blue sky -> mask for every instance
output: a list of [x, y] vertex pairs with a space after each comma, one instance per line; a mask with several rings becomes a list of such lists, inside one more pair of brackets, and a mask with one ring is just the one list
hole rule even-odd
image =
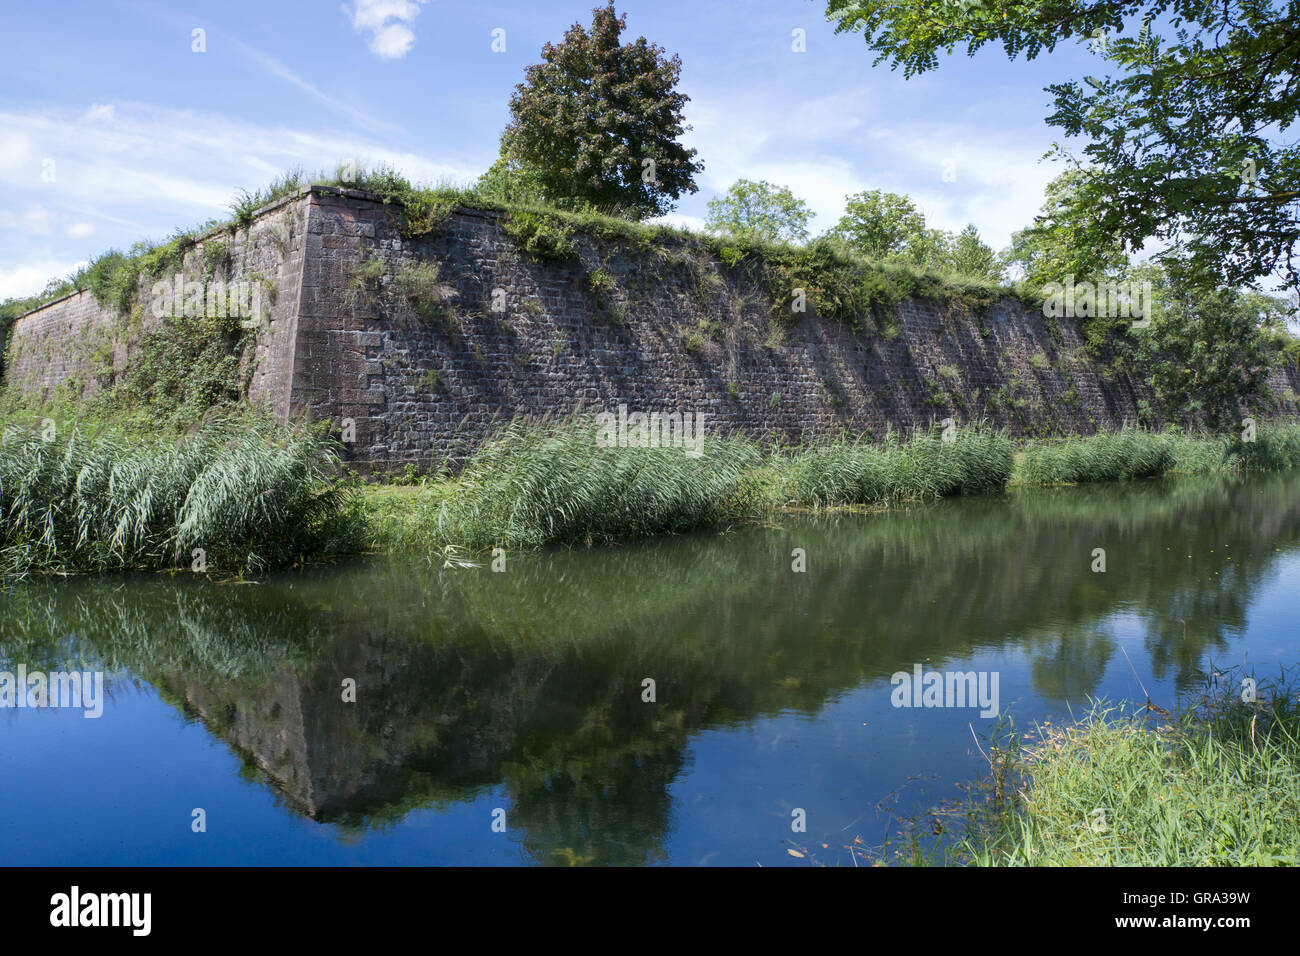
[[[595, 0], [234, 0], [154, 3], [123, 0], [73, 0], [56, 4], [15, 4], [7, 8], [0, 52], [0, 297], [32, 293], [103, 251], [225, 216], [237, 191], [264, 186], [285, 168], [329, 169], [346, 159], [392, 164], [417, 181], [471, 180], [494, 160], [512, 89], [547, 40], [555, 41], [576, 20], [588, 25]], [[908, 193], [934, 226], [955, 230], [972, 221], [995, 248], [1031, 219], [1058, 165], [1039, 161], [1058, 135], [1044, 123], [1051, 101], [1042, 87], [1098, 69], [1098, 61], [1080, 44], [1030, 62], [1008, 62], [999, 48], [968, 58], [960, 50], [935, 72], [909, 81], [873, 61], [860, 35], [836, 35], [816, 0], [620, 0], [631, 37], [644, 35], [682, 58], [681, 89], [690, 96], [687, 139], [705, 165], [697, 193], [684, 197], [671, 219], [699, 227], [709, 200], [741, 176], [788, 185], [815, 209], [814, 234], [834, 224], [847, 194], [871, 187]], [[505, 53], [492, 52], [492, 31], [505, 30]], [[795, 29], [806, 30], [806, 52], [792, 50]], [[193, 30], [205, 30], [205, 52], [194, 52]]]

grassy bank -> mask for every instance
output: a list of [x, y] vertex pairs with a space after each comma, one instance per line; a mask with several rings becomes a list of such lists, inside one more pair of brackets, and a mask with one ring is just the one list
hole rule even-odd
[[1166, 474], [1222, 474], [1300, 466], [1300, 424], [1260, 425], [1255, 442], [1132, 429], [1052, 442], [1030, 442], [1018, 457], [1013, 442], [1002, 433], [968, 426], [945, 435], [939, 429], [919, 430], [907, 438], [891, 432], [882, 443], [844, 439], [764, 452], [741, 438], [709, 438], [697, 458], [678, 448], [599, 448], [590, 422], [571, 420], [543, 426], [512, 425], [475, 455], [455, 481], [435, 479], [405, 493], [386, 488], [366, 494], [372, 544], [382, 550], [475, 552], [604, 543], [752, 521], [780, 511], [870, 507], [1000, 490], [1007, 485], [1044, 485], [1153, 477]]
[[1020, 455], [1005, 434], [973, 427], [887, 435], [882, 443], [844, 439], [766, 450], [740, 437], [710, 436], [698, 447], [599, 447], [591, 419], [508, 426], [474, 455], [454, 480], [443, 473], [415, 488], [370, 487], [341, 476], [337, 448], [329, 441], [258, 419], [226, 419], [172, 439], [119, 429], [63, 424], [46, 436], [39, 426], [0, 423], [0, 573], [189, 568], [199, 550], [208, 568], [225, 573], [252, 572], [369, 549], [450, 557], [555, 546], [588, 546], [746, 523], [784, 511], [868, 507], [995, 491], [1006, 486], [1136, 478], [1172, 473], [1224, 473], [1300, 466], [1300, 424], [1261, 425], [1254, 442], [1133, 430], [1049, 443], [1031, 442]]
[[209, 570], [228, 574], [262, 570], [357, 549], [362, 518], [356, 488], [336, 477], [337, 460], [329, 443], [305, 433], [286, 431], [262, 420], [216, 422], [177, 439], [138, 440], [114, 432], [0, 423], [0, 573], [189, 568], [198, 560]]
[[1029, 485], [1067, 484], [1154, 477], [1166, 474], [1201, 474], [1289, 468], [1300, 465], [1300, 424], [1273, 424], [1258, 427], [1253, 441], [1179, 432], [1154, 432], [1133, 428], [1056, 440], [1029, 443], [1015, 470], [1011, 483]]
[[1284, 679], [1259, 685], [1257, 702], [1242, 702], [1240, 677], [1229, 677], [1179, 716], [1159, 721], [1098, 704], [1084, 721], [1062, 728], [1041, 728], [1033, 747], [1015, 741], [993, 748], [986, 800], [971, 806], [962, 836], [940, 854], [918, 851], [914, 842], [904, 858], [912, 862], [992, 866], [1208, 866], [1294, 865], [1300, 861], [1300, 709], [1294, 685]]

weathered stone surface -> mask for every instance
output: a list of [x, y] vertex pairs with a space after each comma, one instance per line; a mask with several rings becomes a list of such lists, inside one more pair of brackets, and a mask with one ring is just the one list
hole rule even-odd
[[[1107, 379], [1090, 363], [1070, 322], [1053, 333], [1041, 315], [1010, 299], [996, 304], [981, 317], [958, 306], [915, 300], [901, 304], [893, 338], [808, 314], [784, 323], [780, 342], [772, 337], [771, 297], [745, 268], [729, 269], [698, 245], [670, 241], [651, 253], [631, 242], [578, 237], [579, 259], [561, 262], [533, 259], [515, 247], [496, 212], [458, 210], [435, 236], [402, 241], [400, 211], [353, 191], [314, 188], [261, 214], [247, 232], [210, 238], [230, 244], [232, 278], [263, 278], [276, 292], [247, 361], [255, 362], [249, 398], [268, 405], [280, 419], [354, 419], [357, 439], [348, 452], [359, 471], [386, 470], [459, 458], [503, 419], [590, 410], [706, 412], [709, 432], [736, 430], [760, 439], [908, 428], [951, 416], [961, 422], [983, 419], [1019, 434], [1094, 430], [1137, 420], [1141, 386], [1127, 377]], [[118, 371], [129, 361], [139, 326], [105, 311], [86, 292], [55, 302], [18, 320], [6, 376], [17, 388], [46, 395], [72, 379], [93, 392], [108, 350]], [[1293, 369], [1274, 374], [1274, 389], [1285, 410], [1295, 413], [1300, 378]], [[202, 277], [202, 243], [185, 257], [186, 279]], [[377, 282], [357, 283], [361, 263], [381, 259]], [[594, 292], [591, 276], [597, 268], [610, 277], [610, 288]], [[146, 288], [140, 295], [146, 327], [151, 299]]]

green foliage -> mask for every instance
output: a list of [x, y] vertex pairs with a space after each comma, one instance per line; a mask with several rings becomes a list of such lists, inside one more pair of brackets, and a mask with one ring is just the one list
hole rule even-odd
[[1081, 249], [1103, 255], [1119, 237], [1130, 252], [1153, 238], [1172, 250], [1185, 249], [1219, 283], [1235, 289], [1283, 268], [1293, 288], [1299, 277], [1293, 260], [1300, 224], [1295, 212], [1300, 194], [1300, 146], [1277, 133], [1292, 126], [1300, 113], [1300, 91], [1293, 82], [1295, 46], [1300, 39], [1300, 19], [1291, 0], [1232, 0], [1217, 4], [1191, 0], [1056, 0], [1031, 4], [1010, 0], [946, 4], [938, 17], [928, 4], [859, 3], [854, 0], [828, 0], [827, 13], [841, 31], [861, 31], [878, 57], [909, 76], [938, 67], [939, 55], [964, 43], [970, 54], [989, 42], [1001, 42], [1008, 57], [1032, 59], [1066, 41], [1089, 42], [1098, 65], [1091, 75], [1049, 87], [1056, 110], [1047, 120], [1067, 137], [1080, 139], [1089, 173], [1080, 180], [1074, 209]]
[[223, 409], [231, 409], [243, 403], [252, 369], [244, 354], [255, 333], [242, 327], [237, 318], [169, 317], [144, 332], [118, 380], [90, 401], [89, 414], [154, 421], [156, 427], [178, 429], [199, 422]]
[[692, 530], [724, 521], [742, 475], [759, 461], [755, 447], [740, 440], [706, 438], [701, 455], [695, 458], [680, 447], [599, 447], [595, 423], [589, 418], [576, 418], [552, 425], [513, 423], [471, 458], [450, 491], [434, 490], [421, 497], [420, 520], [427, 544], [479, 553], [499, 546], [507, 549], [536, 548], [551, 544], [591, 544]]
[[778, 187], [766, 181], [738, 179], [723, 196], [709, 200], [706, 228], [716, 233], [758, 242], [802, 242], [808, 238], [807, 225], [813, 213], [806, 203], [797, 197], [786, 187]]
[[306, 433], [283, 431], [265, 420], [216, 422], [182, 438], [141, 440], [106, 431], [91, 435], [74, 425], [47, 436], [41, 427], [9, 422], [0, 425], [0, 573], [79, 570], [159, 569], [191, 565], [194, 549], [204, 550], [208, 569], [224, 573], [255, 571], [345, 551], [356, 544], [357, 513], [356, 490], [333, 477], [337, 463], [333, 444]]
[[1088, 281], [1095, 283], [1117, 278], [1128, 262], [1122, 236], [1106, 232], [1099, 219], [1100, 211], [1089, 202], [1086, 186], [1093, 172], [1071, 169], [1061, 174], [1048, 184], [1045, 201], [1033, 225], [1013, 234], [1010, 247], [1000, 255], [1003, 268], [1017, 272], [1028, 285], [1037, 288], [1052, 282], [1064, 284], [1069, 276], [1078, 282]]
[[868, 190], [846, 197], [845, 212], [829, 235], [848, 244], [864, 256], [875, 259], [900, 258], [918, 265], [932, 264], [934, 257], [934, 242], [926, 227], [924, 217], [907, 196], [876, 190]]
[[523, 251], [537, 258], [551, 260], [562, 260], [576, 258], [578, 254], [577, 248], [573, 241], [573, 227], [559, 216], [542, 212], [520, 210], [511, 213], [502, 225], [505, 231]]
[[870, 190], [846, 197], [845, 213], [826, 236], [849, 246], [865, 257], [888, 262], [904, 263], [917, 268], [962, 275], [978, 280], [1001, 282], [1005, 273], [995, 252], [981, 240], [975, 225], [968, 225], [958, 235], [927, 227], [923, 216], [907, 196], [875, 190]]
[[703, 166], [693, 160], [696, 152], [681, 145], [677, 140], [689, 127], [683, 123], [683, 108], [689, 98], [676, 91], [681, 60], [641, 37], [629, 44], [619, 43], [627, 15], [618, 16], [611, 4], [594, 9], [590, 32], [575, 22], [561, 44], [545, 44], [542, 63], [530, 66], [510, 101], [511, 120], [501, 139], [507, 168], [492, 177], [493, 182], [507, 181], [509, 166], [542, 191], [551, 203], [572, 201], [637, 219], [663, 215], [684, 192], [696, 192], [694, 176]]
[[93, 261], [86, 271], [85, 280], [95, 300], [102, 306], [115, 309], [119, 314], [128, 312], [137, 294], [138, 271], [134, 267], [134, 263], [117, 250], [110, 250]]
[[1202, 421], [1212, 430], [1237, 418], [1239, 406], [1267, 399], [1269, 374], [1277, 359], [1277, 343], [1270, 327], [1295, 311], [1287, 301], [1229, 289], [1209, 289], [1176, 275], [1162, 295], [1160, 306], [1144, 339], [1141, 354], [1147, 384], [1154, 389], [1166, 416]]
[[944, 441], [941, 430], [916, 431], [908, 440], [894, 432], [888, 434], [883, 444], [846, 440], [815, 444], [776, 464], [782, 479], [782, 495], [789, 503], [814, 507], [877, 503], [978, 493], [1002, 488], [1013, 472], [1014, 448], [1010, 440], [999, 433], [966, 427], [957, 429], [952, 441]]
[[947, 266], [953, 271], [963, 275], [981, 278], [996, 282], [1003, 281], [1005, 273], [994, 250], [980, 239], [977, 229], [973, 224], [969, 224], [959, 233], [951, 237], [947, 243]]

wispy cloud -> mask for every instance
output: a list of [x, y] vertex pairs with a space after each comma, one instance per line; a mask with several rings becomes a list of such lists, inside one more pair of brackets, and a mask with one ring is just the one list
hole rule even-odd
[[293, 71], [273, 56], [233, 37], [225, 39], [270, 75], [294, 87], [325, 107], [347, 119], [358, 128], [374, 133], [391, 133], [400, 131], [399, 127], [376, 119], [372, 113], [351, 106], [329, 95]]
[[910, 195], [931, 226], [955, 231], [973, 222], [987, 242], [996, 248], [1008, 243], [1011, 233], [1029, 223], [1041, 204], [1045, 185], [1059, 170], [1037, 159], [1048, 145], [1043, 131], [1026, 128], [1022, 132], [965, 118], [899, 120], [895, 110], [886, 121], [879, 104], [888, 100], [876, 85], [866, 85], [802, 101], [774, 89], [762, 88], [738, 94], [718, 89], [691, 94], [689, 144], [698, 148], [707, 168], [699, 180], [701, 197], [724, 192], [737, 178], [764, 179], [790, 188], [814, 210], [813, 233], [824, 231], [840, 218], [846, 195], [871, 188]]
[[354, 30], [361, 34], [370, 34], [369, 50], [384, 59], [401, 59], [411, 50], [416, 38], [412, 27], [423, 0], [354, 0], [352, 8]]
[[[264, 185], [287, 169], [300, 168], [309, 173], [331, 169], [349, 158], [365, 165], [389, 165], [416, 182], [469, 182], [482, 168], [458, 160], [426, 157], [384, 146], [382, 139], [245, 122], [218, 115], [123, 101], [115, 103], [112, 122], [89, 118], [86, 106], [56, 111], [0, 112], [0, 271], [6, 279], [0, 296], [38, 292], [52, 276], [65, 274], [71, 263], [111, 247], [126, 248], [139, 239], [163, 239], [178, 226], [192, 227], [212, 218], [225, 218], [236, 192]], [[41, 177], [50, 161], [55, 172], [52, 182]]]

